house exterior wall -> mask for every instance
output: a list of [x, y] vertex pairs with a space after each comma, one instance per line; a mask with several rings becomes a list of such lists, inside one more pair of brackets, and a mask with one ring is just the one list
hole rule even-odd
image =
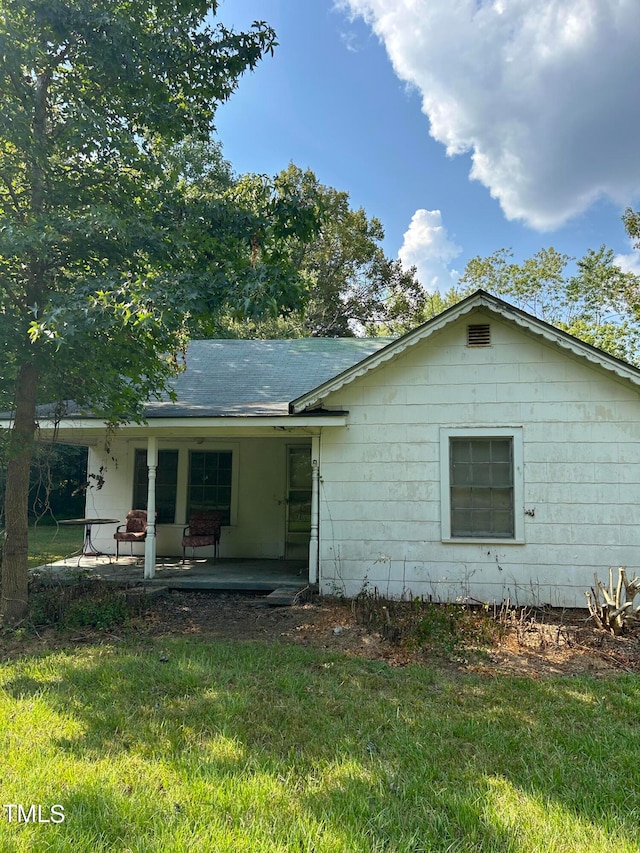
[[[476, 311], [327, 397], [326, 406], [349, 410], [348, 427], [322, 433], [320, 508], [320, 591], [354, 596], [365, 587], [390, 596], [431, 596], [435, 600], [503, 601], [583, 607], [595, 571], [603, 579], [609, 566], [627, 566], [631, 574], [640, 573], [640, 393], [633, 385], [489, 313]], [[517, 508], [522, 541], [459, 541], [443, 539], [442, 510], [447, 461], [442, 458], [450, 430], [491, 431], [505, 428], [519, 434], [521, 496]], [[492, 346], [467, 347], [467, 323], [491, 323]]]
[[[233, 472], [231, 525], [222, 529], [220, 557], [281, 558], [285, 556], [286, 494], [286, 466], [287, 446], [296, 443], [310, 444], [310, 439], [290, 438], [245, 438], [231, 436], [227, 438], [203, 439], [198, 442], [176, 439], [158, 439], [158, 450], [175, 449], [179, 450], [176, 523], [157, 525], [157, 552], [158, 556], [181, 555], [181, 542], [183, 529], [187, 522], [187, 482], [190, 450], [231, 450], [233, 454]], [[146, 448], [146, 440], [112, 440], [107, 454], [101, 449], [89, 449], [89, 474], [98, 475], [102, 466], [105, 485], [99, 489], [94, 485], [87, 491], [86, 514], [90, 517], [117, 518], [124, 522], [126, 513], [132, 506], [135, 448]], [[92, 535], [96, 546], [106, 553], [115, 553], [114, 531], [117, 525], [102, 525], [93, 527]], [[197, 556], [212, 556], [213, 549], [206, 548], [196, 551]], [[134, 545], [134, 554], [143, 555], [144, 545]], [[121, 553], [129, 553], [129, 546], [126, 542]], [[96, 483], [90, 475], [89, 482]]]

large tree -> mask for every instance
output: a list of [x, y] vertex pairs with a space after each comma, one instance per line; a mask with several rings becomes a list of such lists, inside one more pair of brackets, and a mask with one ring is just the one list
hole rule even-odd
[[381, 245], [385, 233], [379, 219], [367, 215], [363, 208], [352, 209], [348, 193], [321, 184], [312, 170], [303, 170], [292, 164], [278, 175], [278, 181], [305, 200], [308, 206], [319, 211], [320, 227], [311, 239], [299, 240], [296, 250], [298, 268], [306, 286], [306, 299], [302, 309], [290, 312], [287, 317], [252, 323], [230, 318], [213, 331], [220, 335], [268, 337], [305, 336], [344, 337], [366, 332], [375, 334], [383, 322], [393, 319], [408, 323], [422, 305], [425, 295], [415, 276], [415, 269], [404, 269], [400, 261], [388, 258]]
[[0, 349], [4, 364], [3, 386], [13, 400], [14, 419], [9, 441], [0, 612], [4, 623], [17, 623], [27, 609], [27, 505], [37, 403], [71, 399], [114, 422], [141, 417], [143, 401], [163, 390], [178, 368], [191, 322], [239, 300], [245, 309], [277, 305], [296, 296], [288, 243], [312, 222], [308, 206], [300, 207], [289, 187], [255, 177], [239, 185], [211, 182], [198, 189], [175, 148], [187, 138], [206, 146], [216, 105], [231, 95], [240, 75], [275, 46], [275, 33], [261, 21], [244, 33], [233, 33], [212, 20], [218, 3], [193, 0], [0, 0], [0, 288]]

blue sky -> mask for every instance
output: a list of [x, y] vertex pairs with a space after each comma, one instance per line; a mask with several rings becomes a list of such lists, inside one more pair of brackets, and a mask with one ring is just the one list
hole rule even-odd
[[383, 221], [386, 254], [417, 265], [424, 286], [448, 288], [469, 258], [509, 246], [521, 261], [546, 245], [576, 257], [604, 243], [615, 251], [624, 267], [640, 272], [638, 253], [632, 251], [620, 218], [626, 204], [640, 205], [640, 3], [636, 0], [342, 0], [338, 6], [333, 0], [221, 0], [217, 20], [240, 31], [256, 20], [265, 20], [276, 29], [279, 44], [273, 57], [266, 57], [217, 113], [216, 126], [226, 155], [237, 172], [277, 173], [291, 162], [314, 171], [321, 182], [349, 193], [352, 205]]

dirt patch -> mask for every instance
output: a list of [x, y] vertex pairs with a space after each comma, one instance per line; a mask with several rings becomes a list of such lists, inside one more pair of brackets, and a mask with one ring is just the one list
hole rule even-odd
[[499, 614], [443, 607], [416, 612], [410, 603], [366, 603], [319, 597], [287, 607], [269, 607], [263, 595], [171, 591], [155, 598], [137, 597], [130, 590], [124, 593], [135, 614], [123, 624], [107, 628], [83, 627], [75, 630], [26, 626], [21, 631], [0, 633], [0, 657], [5, 658], [87, 642], [119, 640], [128, 637], [197, 637], [203, 639], [226, 638], [230, 640], [292, 643], [351, 656], [383, 661], [394, 667], [412, 663], [425, 664], [484, 674], [490, 677], [502, 674], [539, 678], [551, 675], [605, 675], [622, 672], [640, 672], [640, 633], [615, 638], [593, 627], [586, 610], [556, 611], [515, 611]]
[[[274, 641], [294, 643], [351, 656], [384, 661], [393, 666], [403, 666], [412, 663], [438, 665], [493, 675], [502, 673], [537, 678], [549, 675], [603, 675], [619, 671], [640, 672], [640, 636], [613, 637], [594, 628], [588, 620], [588, 611], [521, 611], [495, 624], [488, 642], [465, 641], [464, 633], [457, 642], [443, 643], [436, 638], [411, 638], [406, 630], [394, 632], [363, 618], [362, 610], [352, 602], [339, 599], [321, 598], [289, 607], [269, 607], [263, 596], [171, 592], [161, 600], [156, 601], [134, 620], [134, 630], [155, 636], [196, 636], [204, 638], [226, 638], [242, 641]], [[401, 612], [394, 614], [393, 622], [402, 625]]]

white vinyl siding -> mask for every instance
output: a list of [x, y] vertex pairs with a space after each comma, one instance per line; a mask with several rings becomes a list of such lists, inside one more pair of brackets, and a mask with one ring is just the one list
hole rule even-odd
[[[638, 388], [512, 324], [491, 317], [492, 346], [467, 348], [466, 325], [485, 320], [481, 313], [460, 322], [327, 397], [325, 406], [350, 412], [347, 430], [323, 431], [320, 503], [320, 575], [322, 591], [357, 595], [365, 584], [382, 595], [431, 597], [435, 600], [502, 601], [584, 607], [584, 592], [609, 565], [623, 565], [640, 574], [640, 395]], [[451, 535], [449, 438], [454, 437], [513, 437], [514, 536], [478, 538]]]

